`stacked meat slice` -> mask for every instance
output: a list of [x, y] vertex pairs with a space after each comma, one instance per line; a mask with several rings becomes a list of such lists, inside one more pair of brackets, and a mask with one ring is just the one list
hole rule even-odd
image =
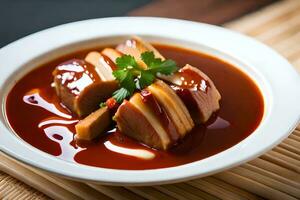
[[169, 86], [162, 81], [157, 81], [149, 86], [140, 93], [136, 93], [129, 101], [125, 101], [119, 108], [115, 116], [118, 127], [122, 132], [150, 146], [159, 149], [167, 149], [174, 144], [181, 138], [191, 131], [194, 126], [193, 121], [187, 109], [181, 100]]
[[[125, 100], [118, 108], [114, 118], [121, 132], [153, 148], [166, 150], [178, 142], [182, 138], [190, 132], [197, 123], [204, 123], [210, 118], [213, 113], [219, 109], [219, 101], [221, 97], [213, 82], [202, 71], [190, 65], [186, 65], [177, 72], [171, 75], [167, 76], [158, 75], [158, 79], [152, 84], [140, 92], [134, 94], [129, 100]], [[147, 65], [140, 58], [141, 54], [146, 51], [152, 51], [156, 58], [165, 59], [153, 46], [137, 37], [135, 37], [117, 46], [116, 49], [106, 48], [101, 53], [97, 52], [91, 52], [86, 56], [85, 61], [76, 60], [76, 67], [65, 67], [71, 63], [75, 65], [73, 60], [58, 66], [54, 72], [54, 80], [57, 93], [61, 98], [63, 103], [72, 111], [81, 117], [90, 114], [76, 125], [77, 138], [86, 140], [90, 140], [104, 133], [111, 121], [111, 113], [107, 107], [97, 109], [99, 103], [104, 101], [111, 96], [114, 91], [118, 88], [118, 84], [111, 73], [116, 69], [115, 63], [116, 59], [124, 54], [132, 55], [137, 61], [139, 65], [146, 69]], [[88, 76], [89, 81], [82, 80], [85, 84], [73, 88], [77, 81], [83, 79], [84, 76]]]
[[214, 84], [209, 77], [197, 68], [187, 64], [182, 68], [178, 72], [171, 76], [166, 78], [165, 79], [176, 92], [178, 96], [182, 99], [184, 103], [188, 108], [196, 124], [197, 123], [205, 123], [211, 116], [214, 112], [218, 110], [220, 106], [219, 103], [221, 96]]

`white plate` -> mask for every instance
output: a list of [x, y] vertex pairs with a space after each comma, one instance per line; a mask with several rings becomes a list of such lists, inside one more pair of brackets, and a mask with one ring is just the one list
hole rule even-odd
[[[149, 185], [176, 182], [209, 175], [238, 165], [254, 158], [269, 150], [289, 135], [298, 122], [300, 114], [300, 106], [299, 102], [300, 96], [300, 79], [298, 74], [287, 61], [270, 48], [246, 36], [215, 26], [187, 21], [160, 18], [123, 17], [119, 18], [107, 18], [83, 21], [64, 25], [45, 30], [26, 37], [10, 44], [0, 50], [1, 65], [0, 69], [1, 103], [2, 107], [0, 119], [0, 149], [9, 155], [30, 165], [71, 178], [114, 185]], [[116, 44], [131, 35], [139, 35], [150, 41], [167, 44], [177, 45], [205, 52], [220, 57], [248, 74], [258, 85], [264, 97], [265, 113], [262, 121], [257, 129], [248, 137], [236, 145], [218, 154], [199, 161], [175, 167], [151, 170], [121, 170], [98, 168], [67, 162], [36, 149], [18, 138], [8, 126], [4, 108], [6, 96], [15, 82], [31, 69], [56, 57], [87, 47], [93, 47], [105, 44]]]

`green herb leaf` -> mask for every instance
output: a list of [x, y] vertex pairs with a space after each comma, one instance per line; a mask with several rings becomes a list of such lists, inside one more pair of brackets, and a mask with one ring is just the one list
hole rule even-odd
[[118, 103], [122, 103], [124, 99], [132, 95], [136, 89], [142, 89], [153, 83], [155, 78], [158, 73], [166, 75], [169, 75], [176, 71], [177, 69], [176, 63], [172, 60], [164, 60], [163, 62], [161, 58], [156, 58], [153, 52], [148, 51], [141, 54], [141, 58], [146, 65], [147, 65], [147, 69], [143, 69], [137, 62], [133, 56], [128, 55], [124, 55], [116, 59], [117, 70], [113, 71], [113, 74], [117, 81], [118, 81], [121, 88], [113, 93], [113, 98], [115, 98]]
[[119, 82], [120, 86], [126, 88], [131, 94], [135, 89], [134, 77], [133, 74], [128, 70], [122, 70], [124, 69], [120, 70], [113, 71], [113, 74], [115, 77]]
[[106, 103], [105, 102], [101, 102], [99, 105], [101, 109], [102, 108], [106, 106]]
[[117, 80], [120, 82], [124, 81], [125, 78], [126, 80], [127, 72], [127, 71], [123, 69], [118, 69], [120, 70], [116, 70], [112, 72], [113, 75], [116, 79]]
[[122, 103], [124, 99], [125, 99], [131, 95], [131, 93], [125, 88], [121, 88], [119, 89], [114, 92], [112, 97], [119, 103]]
[[160, 73], [165, 75], [169, 75], [177, 71], [178, 69], [176, 65], [175, 61], [171, 60], [166, 60], [157, 65], [151, 66], [150, 67], [148, 70], [151, 71], [151, 72], [157, 74], [155, 73]]
[[147, 70], [154, 74], [159, 73], [166, 75], [169, 75], [178, 70], [175, 61], [169, 59], [167, 60], [162, 61], [160, 58], [155, 58], [155, 56], [153, 52], [145, 52], [141, 54], [141, 58], [145, 63], [148, 67], [148, 69]]
[[148, 67], [148, 68], [152, 68], [150, 67], [158, 65], [163, 62], [162, 61], [160, 58], [155, 58], [155, 56], [153, 52], [148, 51], [146, 52], [145, 52], [141, 54], [141, 58], [143, 61]]
[[124, 77], [124, 79], [120, 81], [120, 83], [121, 87], [122, 87], [128, 90], [130, 94], [131, 95], [134, 91], [136, 89], [136, 85], [134, 79], [135, 78], [133, 74], [129, 71], [126, 71]]
[[153, 80], [154, 82], [155, 77], [152, 73], [147, 70], [143, 70], [140, 75], [139, 82], [138, 81], [140, 88], [141, 89], [142, 89], [146, 87], [151, 84], [152, 84]]
[[123, 69], [129, 67], [138, 68], [138, 65], [134, 57], [129, 55], [123, 55], [122, 57], [118, 57], [116, 60], [116, 63], [119, 69]]

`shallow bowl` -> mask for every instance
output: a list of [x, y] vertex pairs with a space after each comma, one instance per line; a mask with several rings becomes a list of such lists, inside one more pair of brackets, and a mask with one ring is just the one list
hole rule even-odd
[[[23, 162], [38, 168], [73, 179], [112, 185], [149, 185], [171, 183], [202, 177], [242, 164], [266, 152], [286, 138], [297, 124], [300, 117], [300, 108], [299, 104], [300, 94], [300, 79], [298, 74], [286, 60], [267, 46], [251, 38], [220, 27], [194, 22], [179, 20], [159, 18], [131, 17], [119, 17], [115, 18], [107, 18], [82, 21], [54, 27], [28, 36], [10, 44], [0, 49], [0, 58], [1, 62], [0, 73], [0, 102], [1, 106], [0, 127], [0, 150], [9, 155]], [[149, 170], [122, 170], [99, 168], [64, 161], [41, 151], [31, 146], [19, 138], [12, 130], [7, 122], [5, 111], [5, 103], [7, 94], [14, 84], [25, 74], [34, 68], [57, 57], [82, 49], [118, 43], [132, 35], [139, 35], [151, 42], [163, 44], [169, 44], [199, 51], [215, 56], [222, 59], [243, 71], [251, 77], [261, 90], [264, 100], [264, 116], [259, 126], [250, 136], [234, 146], [222, 152], [199, 161], [175, 167]]]

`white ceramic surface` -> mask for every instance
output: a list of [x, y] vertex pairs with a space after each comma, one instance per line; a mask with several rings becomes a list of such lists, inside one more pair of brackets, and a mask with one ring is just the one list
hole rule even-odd
[[[0, 49], [0, 98], [1, 107], [0, 126], [0, 150], [21, 161], [39, 168], [71, 178], [113, 185], [149, 185], [176, 182], [209, 175], [238, 165], [254, 158], [269, 150], [289, 135], [299, 121], [300, 113], [300, 106], [299, 102], [300, 96], [300, 77], [290, 64], [283, 58], [270, 48], [246, 36], [215, 26], [187, 21], [158, 18], [148, 18], [123, 17], [119, 18], [106, 18], [76, 22], [48, 29], [31, 35], [10, 44]], [[116, 44], [131, 35], [139, 35], [151, 42], [176, 45], [197, 50], [220, 57], [248, 74], [257, 84], [263, 93], [265, 105], [265, 113], [261, 124], [251, 135], [241, 142], [225, 151], [205, 159], [185, 165], [170, 168], [150, 170], [116, 170], [92, 167], [64, 161], [34, 148], [17, 137], [9, 127], [6, 120], [4, 105], [7, 94], [15, 82], [27, 72], [40, 64], [62, 55], [87, 47], [93, 47], [106, 44]]]

